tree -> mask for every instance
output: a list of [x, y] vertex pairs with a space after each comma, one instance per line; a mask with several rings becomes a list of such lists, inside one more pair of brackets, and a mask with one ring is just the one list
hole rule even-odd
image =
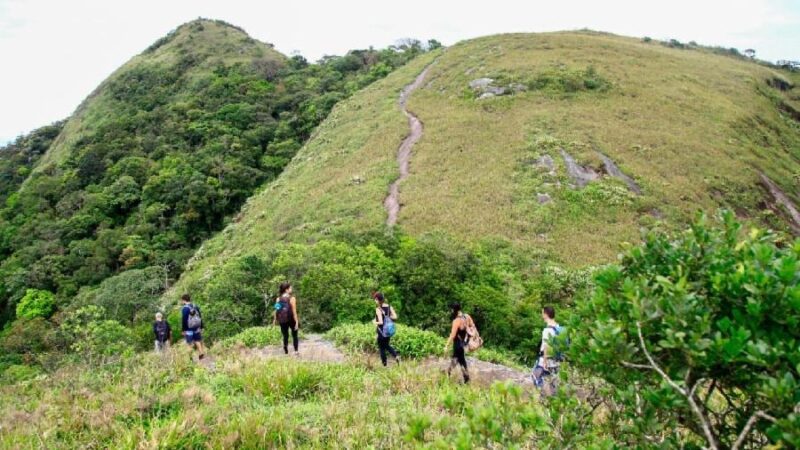
[[626, 252], [619, 266], [609, 268], [597, 276], [597, 290], [590, 300], [579, 304], [579, 313], [571, 325], [574, 339], [570, 354], [582, 369], [616, 386], [613, 401], [620, 409], [619, 417], [628, 424], [630, 446], [654, 446], [659, 439], [680, 439], [672, 432], [678, 428], [691, 432], [685, 440], [716, 449], [756, 448], [771, 442], [794, 447], [800, 445], [800, 415], [796, 410], [800, 397], [800, 259], [800, 239], [789, 246], [770, 233], [756, 230], [741, 239], [741, 226], [728, 211], [721, 216], [723, 227], [716, 230], [702, 217], [689, 230], [677, 236], [654, 232], [647, 235], [643, 244]]
[[752, 59], [755, 58], [756, 52], [754, 49], [750, 48], [746, 49], [743, 52], [745, 56]]
[[16, 308], [16, 314], [18, 318], [31, 319], [39, 317], [47, 318], [52, 314], [55, 308], [55, 299], [53, 293], [45, 290], [31, 289], [27, 289], [25, 296], [21, 299]]

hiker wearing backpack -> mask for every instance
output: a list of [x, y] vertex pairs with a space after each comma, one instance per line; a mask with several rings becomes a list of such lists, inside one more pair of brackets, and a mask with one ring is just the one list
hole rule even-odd
[[189, 294], [183, 294], [181, 298], [183, 304], [182, 311], [182, 333], [188, 345], [198, 350], [199, 354], [199, 359], [203, 360], [205, 353], [205, 348], [202, 339], [202, 328], [203, 322], [200, 308], [191, 302], [191, 298]]
[[473, 349], [475, 350], [483, 343], [477, 333], [477, 329], [472, 318], [463, 312], [459, 303], [454, 303], [450, 305], [452, 322], [450, 335], [445, 345], [444, 350], [446, 353], [452, 341], [453, 344], [453, 351], [451, 361], [447, 371], [448, 377], [456, 364], [461, 367], [464, 383], [469, 383], [470, 379], [466, 358], [466, 351], [470, 349], [469, 343], [472, 338], [470, 332], [474, 333], [478, 345]]
[[283, 346], [285, 354], [289, 355], [288, 346], [288, 340], [290, 329], [291, 331], [295, 356], [299, 356], [299, 342], [298, 338], [299, 322], [299, 318], [297, 314], [296, 298], [292, 294], [292, 285], [288, 282], [283, 282], [279, 287], [279, 296], [276, 300], [273, 324], [279, 323], [283, 337]]
[[153, 324], [153, 329], [155, 337], [155, 351], [159, 353], [169, 348], [172, 338], [171, 328], [168, 322], [164, 320], [161, 312], [157, 312], [155, 316], [155, 321]]
[[373, 297], [376, 303], [375, 320], [377, 335], [377, 342], [381, 359], [383, 366], [387, 366], [387, 352], [391, 354], [394, 358], [396, 363], [400, 363], [400, 358], [395, 350], [390, 344], [390, 339], [395, 333], [395, 326], [394, 321], [397, 320], [397, 315], [394, 309], [387, 302], [383, 294], [379, 292], [374, 292]]
[[554, 351], [555, 338], [561, 334], [563, 330], [561, 326], [555, 321], [555, 311], [553, 307], [549, 306], [545, 306], [542, 311], [542, 317], [546, 324], [542, 332], [542, 341], [538, 360], [532, 372], [533, 383], [546, 395], [552, 395], [556, 389], [554, 375], [557, 375], [560, 364], [562, 358], [560, 352]]

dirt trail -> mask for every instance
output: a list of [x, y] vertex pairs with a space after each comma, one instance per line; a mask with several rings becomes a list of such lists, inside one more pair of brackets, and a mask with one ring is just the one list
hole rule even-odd
[[[341, 363], [346, 361], [346, 356], [330, 342], [324, 339], [321, 335], [313, 334], [309, 334], [299, 341], [299, 355], [295, 358], [302, 361], [319, 362], [328, 362]], [[251, 354], [266, 358], [287, 358], [282, 347], [283, 346], [267, 346], [267, 347], [251, 350]], [[289, 344], [290, 357], [294, 358], [291, 340]]]
[[[468, 357], [467, 359], [471, 382], [483, 385], [489, 385], [496, 381], [510, 381], [523, 386], [533, 386], [532, 380], [527, 372], [515, 369], [502, 365], [475, 359], [475, 358]], [[435, 370], [446, 371], [450, 363], [449, 359], [433, 357], [425, 360], [420, 365]], [[461, 370], [457, 367], [452, 370], [451, 377], [461, 380]]]
[[399, 195], [399, 184], [408, 177], [411, 154], [412, 149], [415, 144], [421, 137], [423, 133], [423, 125], [416, 115], [408, 111], [406, 107], [407, 102], [411, 94], [422, 85], [427, 74], [432, 64], [426, 67], [416, 78], [413, 82], [405, 87], [401, 92], [399, 100], [399, 104], [404, 114], [408, 119], [410, 131], [398, 148], [397, 153], [397, 160], [399, 167], [400, 175], [390, 186], [388, 195], [383, 202], [388, 214], [386, 224], [391, 227], [396, 224], [400, 208]]

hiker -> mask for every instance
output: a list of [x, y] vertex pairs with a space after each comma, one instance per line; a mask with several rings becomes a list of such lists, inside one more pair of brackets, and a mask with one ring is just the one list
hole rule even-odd
[[296, 299], [292, 294], [292, 285], [288, 282], [283, 282], [279, 287], [279, 296], [276, 300], [273, 324], [279, 323], [283, 337], [283, 346], [285, 354], [289, 355], [288, 344], [289, 331], [291, 331], [295, 356], [299, 356], [299, 343], [298, 339], [299, 321], [296, 304]]
[[550, 395], [554, 394], [556, 388], [554, 375], [557, 375], [560, 363], [560, 358], [553, 348], [553, 339], [561, 333], [562, 329], [555, 319], [555, 311], [553, 307], [549, 306], [545, 306], [542, 311], [542, 317], [546, 324], [542, 332], [542, 340], [538, 360], [532, 372], [533, 383], [546, 395]]
[[375, 320], [377, 335], [377, 342], [381, 359], [383, 366], [387, 366], [387, 350], [394, 358], [396, 363], [400, 363], [400, 358], [395, 350], [390, 344], [390, 340], [395, 331], [394, 321], [397, 320], [397, 315], [394, 309], [390, 306], [381, 292], [374, 292], [373, 297], [376, 304], [375, 316]]
[[468, 344], [468, 327], [475, 327], [473, 320], [470, 316], [462, 312], [460, 303], [454, 303], [450, 305], [452, 325], [450, 334], [444, 348], [446, 353], [451, 342], [453, 342], [453, 350], [451, 362], [447, 370], [448, 377], [455, 365], [460, 365], [464, 381], [464, 383], [469, 383], [470, 378], [465, 354]]
[[168, 322], [164, 320], [161, 312], [157, 312], [155, 316], [155, 321], [153, 324], [153, 330], [155, 337], [155, 351], [159, 353], [169, 348], [172, 338], [171, 328]]
[[185, 338], [187, 344], [192, 347], [198, 350], [199, 354], [199, 359], [203, 359], [205, 355], [205, 348], [202, 339], [202, 315], [199, 307], [195, 305], [191, 302], [191, 298], [189, 294], [183, 294], [181, 300], [183, 304], [182, 311], [182, 334]]

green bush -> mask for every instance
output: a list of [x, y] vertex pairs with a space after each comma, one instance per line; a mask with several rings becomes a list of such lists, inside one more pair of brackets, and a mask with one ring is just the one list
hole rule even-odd
[[27, 365], [18, 364], [16, 365], [12, 365], [6, 368], [0, 375], [0, 380], [8, 384], [13, 384], [21, 381], [25, 381], [34, 378], [41, 373], [41, 369]]
[[17, 318], [32, 319], [38, 317], [42, 317], [47, 318], [52, 314], [55, 308], [55, 296], [50, 292], [45, 290], [31, 289], [27, 289], [25, 296], [19, 302], [16, 307], [16, 312]]
[[29, 354], [47, 351], [54, 347], [53, 325], [48, 321], [41, 317], [36, 317], [32, 319], [17, 319], [5, 330], [0, 334], [0, 348], [9, 353], [24, 354]]
[[133, 333], [128, 327], [123, 326], [114, 320], [105, 319], [106, 313], [104, 308], [92, 304], [68, 314], [61, 326], [61, 331], [69, 341], [71, 350], [75, 352], [91, 358], [96, 357], [104, 358], [133, 352], [135, 344]]
[[[430, 331], [422, 330], [397, 323], [396, 335], [392, 338], [391, 344], [403, 358], [422, 358], [430, 356], [450, 356], [443, 353], [445, 338]], [[372, 353], [377, 352], [377, 334], [375, 325], [370, 323], [363, 324], [345, 324], [336, 327], [327, 332], [325, 336], [348, 353]], [[500, 350], [487, 348], [481, 348], [476, 352], [469, 355], [482, 360], [512, 366], [519, 366], [515, 358]]]
[[282, 345], [282, 336], [280, 327], [276, 326], [263, 326], [261, 327], [253, 327], [246, 329], [235, 335], [222, 340], [219, 345], [222, 347], [230, 347], [240, 345], [250, 348], [257, 348], [274, 345]]
[[714, 448], [731, 448], [749, 420], [754, 420], [755, 428], [744, 437], [747, 448], [773, 444], [788, 447], [800, 446], [800, 417], [797, 410], [800, 394], [800, 240], [788, 245], [767, 232], [754, 230], [744, 238], [732, 212], [721, 214], [722, 228], [713, 228], [703, 216], [685, 232], [676, 236], [656, 231], [645, 236], [644, 243], [626, 252], [619, 266], [611, 267], [596, 276], [597, 290], [592, 298], [578, 304], [577, 314], [571, 324], [573, 340], [571, 357], [581, 369], [616, 386], [613, 396], [620, 420], [629, 426], [627, 446], [650, 446], [643, 437], [677, 429], [687, 431], [686, 444], [704, 442]]

